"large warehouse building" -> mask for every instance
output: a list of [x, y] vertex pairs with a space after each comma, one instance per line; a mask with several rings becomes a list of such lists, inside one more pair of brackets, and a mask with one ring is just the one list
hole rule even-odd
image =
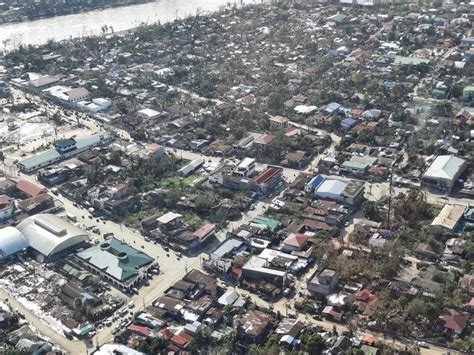
[[423, 175], [422, 182], [423, 186], [443, 192], [449, 193], [453, 188], [456, 182], [467, 168], [467, 163], [465, 160], [452, 155], [441, 155], [436, 158]]
[[90, 238], [87, 233], [71, 224], [67, 221], [55, 215], [49, 214], [38, 214], [27, 218], [16, 227], [24, 236], [27, 240], [29, 245], [38, 255], [41, 261], [54, 259], [67, 254], [76, 249]]

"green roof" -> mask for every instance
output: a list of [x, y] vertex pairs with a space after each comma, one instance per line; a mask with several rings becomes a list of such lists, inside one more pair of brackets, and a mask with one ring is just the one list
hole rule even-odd
[[365, 355], [377, 355], [378, 352], [378, 348], [366, 345], [362, 345], [361, 348]]
[[112, 238], [104, 242], [77, 253], [77, 256], [84, 261], [88, 263], [112, 277], [120, 281], [124, 281], [138, 274], [139, 269], [153, 262], [154, 259], [146, 254], [114, 238]]
[[352, 161], [344, 161], [342, 165], [342, 167], [359, 170], [364, 170], [368, 168], [369, 164], [360, 162]]
[[[54, 148], [53, 148], [23, 160], [18, 163], [23, 166], [26, 170], [34, 169], [39, 166], [43, 166], [54, 162], [63, 159], [63, 156]], [[99, 133], [92, 135], [88, 137], [76, 140], [76, 150], [86, 149], [91, 148], [99, 144], [104, 140], [110, 139], [111, 135], [107, 132], [99, 132]], [[61, 147], [61, 146], [67, 145], [70, 139], [62, 139], [54, 143]]]
[[274, 231], [280, 226], [280, 222], [274, 219], [264, 216], [257, 216], [257, 217], [253, 219], [251, 224], [255, 224], [262, 225], [268, 228], [272, 231]]

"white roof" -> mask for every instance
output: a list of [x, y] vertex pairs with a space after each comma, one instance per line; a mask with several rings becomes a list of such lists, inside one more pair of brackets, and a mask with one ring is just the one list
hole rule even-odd
[[238, 166], [237, 168], [240, 168], [245, 169], [251, 165], [255, 163], [255, 159], [246, 157], [246, 158], [242, 160], [242, 161]]
[[231, 305], [237, 300], [239, 296], [237, 292], [231, 289], [229, 289], [218, 299], [218, 303], [225, 306], [227, 305]]
[[95, 355], [113, 355], [117, 354], [130, 355], [145, 355], [145, 353], [137, 351], [122, 344], [103, 344], [100, 349], [94, 352]]
[[13, 227], [9, 226], [0, 230], [0, 260], [8, 257], [22, 250], [27, 248], [29, 246], [28, 241], [19, 230]]
[[452, 155], [443, 155], [437, 157], [426, 171], [424, 177], [436, 179], [455, 179], [457, 174], [465, 162], [465, 160]]
[[162, 224], [166, 224], [169, 223], [174, 220], [182, 217], [182, 215], [177, 213], [171, 212], [169, 212], [165, 214], [157, 219], [158, 222]]
[[294, 108], [294, 109], [297, 113], [306, 114], [308, 114], [316, 110], [318, 108], [315, 106], [299, 105]]
[[330, 179], [326, 179], [317, 189], [317, 193], [324, 194], [326, 194], [341, 195], [344, 189], [346, 188], [347, 184], [346, 182], [340, 180]]
[[454, 229], [463, 216], [466, 209], [466, 206], [454, 205], [450, 205], [446, 204], [437, 216], [436, 216], [431, 224], [433, 226], [441, 226], [446, 228], [450, 230]]
[[139, 111], [137, 112], [140, 114], [145, 116], [149, 118], [152, 118], [160, 115], [160, 112], [154, 110], [149, 108], [146, 108]]
[[47, 257], [87, 240], [89, 237], [87, 233], [76, 227], [65, 220], [55, 215], [49, 214], [38, 214], [27, 218], [17, 226], [18, 230], [25, 236], [29, 243], [30, 247]]

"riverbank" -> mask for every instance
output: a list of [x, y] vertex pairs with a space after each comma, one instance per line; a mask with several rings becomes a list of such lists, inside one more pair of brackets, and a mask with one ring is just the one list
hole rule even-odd
[[[12, 24], [0, 25], [0, 50], [11, 50], [17, 48], [21, 45], [42, 45], [50, 40], [57, 41], [102, 34], [102, 27], [113, 28], [114, 33], [135, 28], [141, 24], [152, 24], [158, 22], [164, 23], [180, 18], [216, 11], [228, 4], [230, 0], [159, 0], [142, 4], [118, 7], [80, 13]], [[261, 0], [243, 0], [243, 4], [261, 3]]]
[[25, 3], [19, 6], [12, 7], [0, 12], [0, 26], [6, 24], [12, 24], [49, 18], [88, 12], [98, 10], [104, 10], [110, 8], [148, 3], [157, 0], [104, 0], [104, 3], [97, 3], [86, 1], [81, 2], [71, 5], [58, 1], [58, 4], [50, 4], [46, 7], [41, 4], [32, 3], [30, 4]]

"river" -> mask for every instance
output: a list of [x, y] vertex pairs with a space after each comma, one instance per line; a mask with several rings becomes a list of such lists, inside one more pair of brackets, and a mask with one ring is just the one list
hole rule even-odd
[[[159, 0], [155, 2], [98, 10], [19, 23], [0, 25], [0, 49], [12, 49], [21, 44], [26, 45], [35, 45], [42, 44], [51, 39], [56, 41], [101, 33], [101, 28], [105, 25], [113, 27], [114, 31], [122, 31], [136, 27], [141, 23], [169, 22], [175, 19], [217, 10], [221, 7], [236, 1], [234, 0]], [[261, 0], [242, 0], [244, 4], [259, 2]]]

